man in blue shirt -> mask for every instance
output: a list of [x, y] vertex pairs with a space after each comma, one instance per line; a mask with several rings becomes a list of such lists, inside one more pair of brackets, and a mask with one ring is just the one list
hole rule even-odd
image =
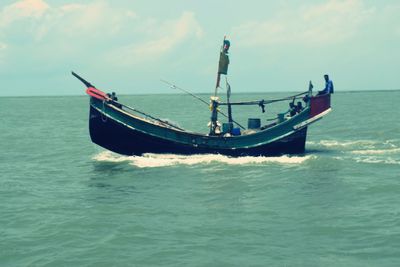
[[329, 94], [333, 94], [334, 92], [334, 88], [333, 83], [329, 78], [328, 74], [325, 74], [324, 77], [326, 84], [325, 83], [325, 88], [321, 91], [318, 92], [318, 95]]

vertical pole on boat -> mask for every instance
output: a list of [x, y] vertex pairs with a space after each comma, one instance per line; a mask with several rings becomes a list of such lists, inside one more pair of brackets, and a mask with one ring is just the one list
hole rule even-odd
[[306, 104], [308, 106], [310, 106], [310, 100], [312, 96], [313, 92], [312, 94], [313, 86], [311, 79], [309, 82], [309, 86], [308, 93], [306, 97], [306, 101], [307, 99]]
[[227, 97], [228, 115], [228, 119], [229, 123], [232, 123], [233, 121], [232, 114], [232, 110], [230, 102], [231, 91], [231, 87], [229, 83], [228, 82], [227, 78], [226, 76], [226, 81]]
[[211, 113], [210, 131], [209, 133], [210, 135], [214, 135], [216, 134], [216, 130], [218, 126], [218, 121], [217, 123], [218, 117], [218, 97], [214, 96], [213, 98], [212, 96], [210, 101], [211, 101], [210, 105]]
[[214, 94], [215, 98], [217, 95], [217, 91], [220, 86], [220, 73], [217, 74], [217, 78], [216, 85]]
[[222, 47], [221, 47], [219, 60], [217, 78], [216, 85], [215, 89], [214, 96], [211, 97], [210, 102], [211, 115], [210, 130], [210, 135], [214, 135], [218, 126], [217, 118], [218, 112], [218, 96], [217, 98], [218, 89], [220, 85], [221, 74], [227, 75], [229, 60], [228, 52], [230, 45], [230, 41], [226, 40], [226, 36], [224, 36]]

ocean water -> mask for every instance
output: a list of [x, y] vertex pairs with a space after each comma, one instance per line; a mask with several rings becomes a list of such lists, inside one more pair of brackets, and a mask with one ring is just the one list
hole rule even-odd
[[[339, 92], [333, 95], [333, 112], [309, 128], [306, 154], [293, 156], [228, 158], [220, 155], [195, 155], [191, 156], [147, 154], [141, 157], [129, 157], [113, 154], [91, 143], [88, 133], [88, 97], [32, 97], [0, 98], [0, 266], [400, 266], [400, 91], [376, 91], [372, 92]], [[122, 102], [160, 117], [169, 119], [188, 129], [207, 132], [208, 108], [185, 95], [143, 95], [138, 96], [119, 96]], [[247, 116], [266, 118], [257, 107], [247, 107], [245, 111], [234, 109], [234, 117], [245, 125]], [[235, 95], [234, 98], [265, 99], [278, 97], [283, 94], [265, 94]], [[267, 106], [267, 116], [273, 116], [276, 108]]]

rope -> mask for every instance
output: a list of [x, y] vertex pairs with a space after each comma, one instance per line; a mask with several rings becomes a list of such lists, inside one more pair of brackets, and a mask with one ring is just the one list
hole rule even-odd
[[185, 130], [168, 122], [152, 116], [144, 112], [140, 111], [136, 109], [123, 104], [116, 102], [119, 104], [123, 107], [124, 107], [130, 110], [145, 116], [151, 119], [159, 122], [170, 127], [183, 131]]
[[[253, 101], [237, 102], [230, 102], [229, 105], [258, 105], [269, 104], [273, 103], [278, 102], [297, 99], [298, 97], [299, 96], [304, 95], [308, 93], [308, 92], [309, 91], [305, 92], [290, 96], [284, 98], [268, 100], [257, 100]], [[228, 103], [218, 103], [221, 105], [228, 105]]]

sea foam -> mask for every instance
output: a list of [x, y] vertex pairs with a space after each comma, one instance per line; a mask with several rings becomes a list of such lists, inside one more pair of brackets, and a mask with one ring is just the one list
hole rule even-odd
[[318, 143], [321, 145], [327, 147], [350, 147], [354, 146], [361, 147], [359, 146], [365, 147], [369, 147], [374, 145], [378, 142], [370, 140], [362, 140], [348, 141], [342, 140], [344, 141], [330, 140], [322, 140]]
[[362, 157], [355, 158], [355, 161], [358, 163], [378, 164], [383, 164], [396, 165], [400, 165], [400, 160], [395, 159], [390, 157], [386, 158], [371, 157], [370, 155], [370, 157], [366, 157], [360, 158]]
[[392, 149], [377, 149], [359, 150], [355, 150], [350, 152], [354, 154], [369, 155], [374, 155], [391, 154], [398, 153], [400, 152], [400, 148], [394, 148]]
[[115, 163], [126, 162], [134, 166], [141, 168], [162, 167], [178, 165], [195, 165], [200, 164], [221, 163], [231, 165], [265, 164], [266, 163], [289, 164], [300, 164], [314, 157], [310, 155], [302, 156], [286, 156], [286, 155], [278, 157], [253, 157], [249, 156], [239, 157], [230, 157], [216, 154], [194, 155], [159, 154], [145, 154], [142, 156], [123, 156], [107, 151], [103, 151], [93, 157], [94, 160], [102, 162], [110, 162]]

